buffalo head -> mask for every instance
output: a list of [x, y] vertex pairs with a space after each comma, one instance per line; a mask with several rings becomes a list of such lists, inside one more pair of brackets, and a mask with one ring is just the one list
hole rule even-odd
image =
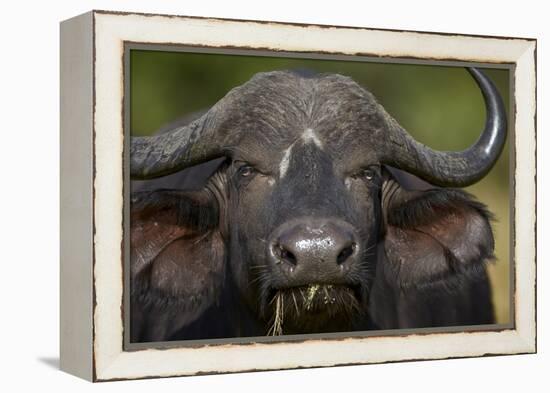
[[[492, 257], [493, 239], [485, 207], [458, 189], [429, 187], [408, 190], [400, 180], [403, 170], [437, 186], [466, 186], [479, 180], [489, 171], [501, 152], [506, 136], [506, 121], [502, 101], [494, 86], [478, 69], [468, 69], [483, 92], [487, 113], [486, 125], [478, 141], [464, 152], [438, 152], [414, 140], [377, 102], [373, 95], [349, 78], [335, 74], [307, 76], [292, 72], [257, 73], [251, 80], [230, 92], [202, 116], [189, 124], [152, 137], [131, 138], [131, 174], [133, 179], [153, 179], [221, 157], [221, 163], [202, 189], [195, 191], [168, 189], [134, 193], [132, 197], [131, 233], [132, 327], [134, 339], [169, 339], [176, 329], [188, 329], [189, 337], [201, 336], [191, 332], [202, 327], [201, 319], [229, 326], [223, 333], [202, 334], [206, 336], [308, 333], [366, 329], [392, 325], [388, 320], [403, 320], [403, 316], [388, 317], [388, 308], [399, 314], [397, 302], [387, 302], [398, 290], [430, 288], [460, 286], [484, 270], [484, 262]], [[142, 329], [148, 316], [154, 315], [155, 325]], [[408, 324], [395, 322], [396, 327]]]

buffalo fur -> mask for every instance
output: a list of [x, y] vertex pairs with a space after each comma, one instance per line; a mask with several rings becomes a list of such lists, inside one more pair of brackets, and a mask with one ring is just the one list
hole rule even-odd
[[[389, 209], [387, 219], [387, 230], [385, 248], [388, 259], [386, 274], [389, 280], [397, 283], [404, 290], [411, 288], [429, 290], [440, 287], [450, 291], [461, 287], [462, 282], [476, 279], [484, 275], [486, 262], [494, 259], [494, 240], [490, 225], [492, 215], [483, 204], [475, 200], [473, 196], [461, 190], [453, 189], [434, 189], [422, 193]], [[421, 249], [424, 264], [421, 266], [407, 267], [407, 258], [414, 258]], [[424, 271], [420, 270], [423, 265], [429, 267]]]
[[[135, 192], [132, 197], [131, 232], [131, 312], [132, 316], [131, 337], [137, 340], [141, 337], [164, 338], [173, 323], [188, 324], [201, 316], [207, 308], [217, 302], [223, 285], [225, 272], [225, 247], [218, 228], [218, 218], [216, 201], [207, 191], [197, 192], [185, 192], [170, 190]], [[170, 320], [166, 329], [159, 329], [154, 320], [158, 321], [159, 315]], [[208, 264], [201, 263], [202, 259], [208, 259]]]
[[[386, 329], [410, 327], [445, 326], [487, 323], [493, 323], [491, 296], [485, 265], [493, 259], [494, 242], [490, 225], [492, 217], [486, 207], [462, 190], [433, 188], [420, 191], [406, 189], [387, 171], [382, 189], [384, 224], [378, 246], [380, 250], [375, 278], [370, 289], [368, 304], [359, 303], [347, 289], [339, 292], [329, 286], [318, 291], [329, 291], [322, 299], [332, 298], [334, 308], [344, 308], [352, 324], [327, 321], [324, 329], [315, 328], [315, 333], [349, 330]], [[226, 243], [220, 230], [220, 208], [212, 182], [213, 176], [201, 191], [164, 190], [136, 191], [132, 194], [131, 219], [131, 340], [135, 342], [209, 338], [287, 333], [293, 330], [282, 330], [286, 323], [307, 307], [319, 307], [307, 297], [308, 288], [297, 288], [284, 294], [273, 293], [265, 317], [256, 316], [241, 300], [230, 276], [232, 272], [227, 263]]]

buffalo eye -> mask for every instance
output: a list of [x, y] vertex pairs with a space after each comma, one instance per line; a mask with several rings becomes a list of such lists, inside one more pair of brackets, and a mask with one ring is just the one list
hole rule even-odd
[[360, 176], [369, 181], [372, 180], [376, 177], [376, 173], [373, 169], [367, 168], [362, 170]]
[[252, 175], [255, 171], [255, 170], [252, 166], [248, 165], [242, 165], [238, 170], [238, 172], [239, 176], [244, 177], [248, 177]]
[[368, 168], [364, 168], [355, 173], [352, 177], [358, 179], [362, 179], [368, 181], [372, 181], [376, 179], [378, 173], [375, 168], [369, 167]]

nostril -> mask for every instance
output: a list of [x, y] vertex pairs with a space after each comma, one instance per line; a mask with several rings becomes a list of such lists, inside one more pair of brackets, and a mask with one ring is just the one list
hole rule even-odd
[[356, 247], [356, 243], [352, 243], [347, 246], [343, 248], [340, 252], [337, 257], [337, 263], [340, 265], [346, 262], [346, 261], [354, 252]]
[[293, 265], [295, 265], [297, 264], [297, 260], [294, 254], [291, 252], [285, 249], [282, 249], [281, 254], [281, 259]]
[[274, 248], [274, 252], [277, 257], [282, 261], [286, 262], [294, 266], [298, 265], [297, 264], [297, 259], [295, 255], [290, 251], [280, 244], [277, 244]]

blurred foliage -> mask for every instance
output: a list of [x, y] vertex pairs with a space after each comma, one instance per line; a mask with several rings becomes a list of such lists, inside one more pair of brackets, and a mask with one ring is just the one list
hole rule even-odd
[[[347, 75], [372, 92], [391, 115], [417, 140], [433, 148], [441, 150], [461, 150], [474, 143], [483, 127], [485, 118], [485, 110], [481, 94], [471, 76], [461, 67], [372, 63], [368, 62], [306, 59], [136, 50], [131, 50], [130, 110], [131, 134], [136, 135], [150, 135], [162, 126], [187, 114], [208, 108], [221, 98], [231, 89], [247, 81], [257, 72], [287, 69], [303, 69]], [[495, 216], [494, 226], [497, 261], [489, 268], [493, 289], [493, 297], [498, 323], [508, 323], [510, 316], [509, 258], [510, 236], [510, 195], [509, 180], [510, 168], [508, 142], [503, 153], [493, 169], [484, 179], [467, 190], [488, 206]], [[486, 69], [487, 73], [501, 92], [505, 105], [509, 108], [509, 70]]]

